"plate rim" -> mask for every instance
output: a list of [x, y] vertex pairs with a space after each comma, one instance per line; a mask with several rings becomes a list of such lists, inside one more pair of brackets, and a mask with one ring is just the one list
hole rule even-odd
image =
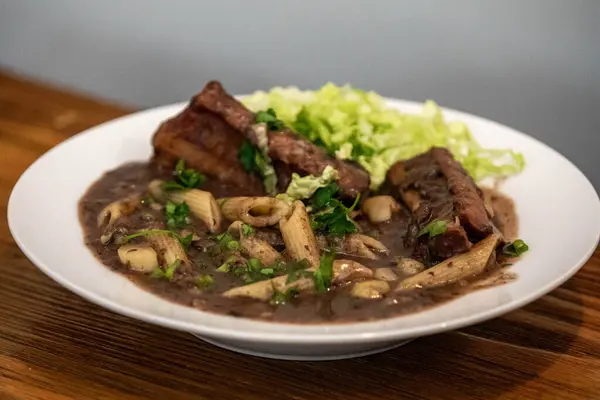
[[[523, 296], [519, 299], [469, 316], [407, 328], [400, 326], [383, 327], [379, 330], [366, 330], [362, 332], [329, 333], [325, 332], [298, 333], [278, 332], [240, 331], [233, 327], [227, 328], [215, 327], [210, 325], [194, 323], [156, 315], [122, 305], [117, 301], [98, 295], [70, 282], [68, 278], [56, 272], [28, 250], [24, 242], [15, 228], [12, 213], [14, 206], [14, 195], [25, 176], [41, 162], [63, 146], [84, 136], [94, 130], [100, 130], [111, 124], [118, 124], [128, 119], [138, 118], [168, 109], [183, 108], [188, 102], [177, 102], [131, 113], [96, 125], [65, 139], [38, 157], [21, 175], [11, 191], [7, 207], [7, 215], [9, 230], [17, 245], [25, 255], [36, 267], [60, 285], [89, 301], [119, 314], [143, 321], [170, 328], [199, 334], [211, 337], [220, 337], [235, 340], [250, 340], [264, 343], [268, 342], [287, 344], [324, 344], [342, 341], [353, 343], [398, 340], [423, 336], [461, 328], [495, 318], [532, 302], [552, 291], [572, 277], [590, 258], [596, 250], [600, 236], [600, 227], [596, 233], [595, 242], [580, 259], [561, 275], [544, 286]], [[573, 163], [559, 152], [541, 141], [520, 131], [490, 119], [448, 107], [441, 107], [444, 112], [448, 111], [458, 115], [483, 122], [511, 132], [541, 146], [566, 162], [580, 175], [589, 190], [595, 194], [596, 212], [600, 216], [600, 199], [597, 192], [585, 174]], [[394, 98], [384, 98], [387, 103], [396, 107], [408, 106], [417, 107], [424, 103]], [[354, 326], [401, 319], [401, 316], [374, 321], [343, 324]], [[235, 320], [241, 319], [196, 309], [200, 313], [205, 313]], [[301, 326], [340, 326], [340, 324], [309, 324]], [[275, 325], [289, 325], [288, 323], [266, 322]], [[244, 318], [244, 320], [259, 323], [265, 322]]]

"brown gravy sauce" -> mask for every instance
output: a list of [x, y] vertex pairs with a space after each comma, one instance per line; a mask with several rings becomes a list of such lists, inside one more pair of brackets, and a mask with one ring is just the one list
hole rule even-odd
[[[117, 253], [118, 246], [114, 242], [104, 246], [100, 241], [101, 231], [97, 226], [97, 216], [104, 207], [113, 201], [136, 194], [145, 194], [149, 182], [158, 177], [163, 178], [169, 174], [154, 171], [147, 163], [131, 163], [107, 173], [91, 186], [79, 203], [79, 216], [83, 227], [85, 244], [103, 264], [126, 277], [136, 284], [161, 297], [180, 304], [215, 313], [270, 321], [296, 323], [327, 323], [367, 321], [392, 317], [419, 311], [452, 299], [474, 290], [504, 283], [516, 277], [499, 266], [505, 262], [499, 259], [489, 272], [470, 282], [466, 281], [442, 288], [402, 293], [390, 293], [387, 297], [377, 300], [358, 299], [350, 295], [350, 286], [336, 288], [325, 294], [316, 295], [302, 294], [287, 304], [275, 306], [268, 303], [245, 298], [225, 298], [219, 294], [228, 289], [242, 284], [238, 277], [214, 271], [224, 260], [192, 246], [188, 252], [197, 274], [210, 274], [215, 281], [209, 290], [199, 290], [188, 278], [175, 281], [152, 278], [145, 274], [133, 272], [120, 263]], [[375, 226], [360, 222], [363, 228], [390, 248], [395, 255], [407, 255], [407, 250], [402, 248], [402, 239], [409, 223], [401, 214], [397, 220]], [[498, 192], [487, 189], [486, 194], [490, 196], [495, 216], [493, 220], [509, 239], [515, 238], [518, 231], [518, 223], [513, 201]], [[153, 220], [162, 220], [162, 211], [145, 208], [127, 217], [124, 223], [131, 232], [141, 229]], [[211, 192], [217, 197], [245, 195], [237, 187], [209, 181], [201, 188]], [[363, 264], [372, 267], [385, 266], [386, 261], [367, 263], [362, 259]], [[391, 281], [392, 291], [397, 283]]]

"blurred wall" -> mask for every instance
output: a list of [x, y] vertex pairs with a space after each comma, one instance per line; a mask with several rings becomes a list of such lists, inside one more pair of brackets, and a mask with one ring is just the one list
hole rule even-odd
[[576, 163], [600, 189], [600, 61], [600, 0], [426, 0], [412, 1], [356, 0], [286, 1], [264, 0], [230, 0], [212, 1], [190, 0], [0, 0], [0, 67], [5, 67], [138, 107], [146, 107], [187, 99], [209, 79], [220, 79], [231, 92], [243, 93], [276, 85], [294, 84], [306, 88], [315, 88], [329, 80], [378, 91], [384, 95], [416, 100], [432, 98], [444, 105], [489, 117], [524, 131], [552, 145]]

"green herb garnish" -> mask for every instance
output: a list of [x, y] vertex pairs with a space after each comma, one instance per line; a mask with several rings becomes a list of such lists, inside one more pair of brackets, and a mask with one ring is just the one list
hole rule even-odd
[[273, 270], [269, 268], [265, 268], [260, 260], [256, 258], [249, 258], [246, 264], [246, 269], [238, 268], [239, 275], [241, 276], [244, 281], [248, 284], [264, 280], [269, 279], [272, 275]]
[[277, 131], [282, 130], [285, 126], [284, 122], [277, 118], [276, 112], [271, 108], [270, 108], [265, 111], [260, 111], [256, 113], [256, 117], [255, 121], [258, 123], [265, 123], [270, 131]]
[[227, 249], [229, 250], [236, 251], [240, 250], [241, 246], [239, 242], [235, 240], [232, 240], [227, 243]]
[[318, 210], [323, 208], [327, 206], [333, 199], [335, 195], [339, 191], [339, 187], [334, 181], [326, 186], [318, 189], [316, 191], [310, 199], [310, 203], [314, 210]]
[[173, 279], [174, 274], [176, 270], [180, 265], [182, 260], [178, 259], [169, 266], [167, 266], [163, 271], [161, 268], [157, 268], [151, 273], [150, 277], [159, 279], [163, 278], [169, 280], [169, 281]]
[[256, 162], [256, 158], [259, 153], [258, 149], [252, 145], [251, 141], [245, 140], [241, 146], [238, 153], [238, 158], [241, 164], [246, 171], [251, 173], [256, 172], [260, 172]]
[[345, 207], [343, 203], [337, 199], [331, 198], [327, 203], [327, 208], [314, 214], [311, 218], [311, 227], [315, 230], [319, 230], [324, 231], [332, 235], [341, 236], [349, 233], [353, 233], [358, 230], [349, 215], [358, 204], [360, 198], [359, 194], [350, 208]]
[[275, 172], [270, 159], [265, 152], [262, 152], [248, 141], [245, 141], [240, 148], [238, 155], [239, 162], [247, 172], [257, 174], [262, 178], [265, 189], [267, 193], [274, 194], [276, 190], [276, 186], [277, 180]]
[[281, 263], [277, 266], [283, 273], [287, 273], [288, 277], [286, 281], [286, 284], [292, 283], [296, 281], [300, 278], [312, 278], [314, 272], [307, 270], [310, 266], [309, 262], [305, 259], [295, 262]]
[[505, 245], [502, 250], [504, 254], [513, 257], [518, 257], [529, 250], [529, 246], [521, 239], [518, 239], [513, 242]]
[[335, 253], [329, 250], [326, 250], [321, 257], [320, 262], [318, 269], [314, 272], [313, 277], [315, 288], [317, 292], [326, 292], [331, 285], [333, 272], [333, 263], [335, 259]]
[[231, 256], [219, 267], [216, 270], [220, 272], [227, 273], [231, 271], [231, 266], [236, 263], [240, 261], [242, 259], [238, 256], [236, 255], [232, 255], [234, 256]]
[[239, 242], [233, 238], [233, 236], [227, 231], [221, 234], [220, 234], [215, 237], [220, 247], [223, 249], [235, 251], [239, 250], [241, 247]]
[[171, 230], [155, 229], [147, 229], [141, 230], [133, 234], [123, 237], [124, 243], [137, 237], [143, 237], [153, 235], [162, 234], [166, 234], [178, 240], [185, 249], [190, 245], [193, 239], [193, 233], [186, 236], [182, 236], [175, 232]]
[[296, 297], [299, 293], [299, 289], [291, 287], [293, 288], [288, 288], [285, 292], [277, 291], [279, 290], [274, 290], [270, 303], [272, 305], [276, 306], [285, 304], [289, 302]]
[[210, 286], [214, 283], [214, 278], [210, 275], [201, 275], [197, 278], [196, 283], [199, 288], [206, 288]]
[[165, 215], [167, 226], [171, 229], [179, 228], [183, 227], [187, 225], [187, 218], [189, 214], [189, 206], [184, 202], [177, 204], [173, 202], [167, 200], [165, 207]]
[[431, 222], [421, 229], [418, 234], [418, 237], [425, 235], [428, 235], [430, 238], [435, 236], [440, 235], [445, 233], [447, 229], [447, 222], [442, 220], [437, 220]]
[[192, 189], [200, 187], [206, 180], [206, 177], [202, 174], [191, 168], [185, 168], [185, 161], [181, 159], [176, 165], [174, 172], [175, 180], [164, 182], [162, 186], [163, 190], [168, 191]]
[[255, 229], [251, 226], [247, 224], [243, 223], [241, 228], [243, 237], [244, 236], [249, 236], [255, 233]]

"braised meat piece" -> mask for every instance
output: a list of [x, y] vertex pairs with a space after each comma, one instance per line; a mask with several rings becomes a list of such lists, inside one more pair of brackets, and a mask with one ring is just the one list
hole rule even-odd
[[[318, 177], [328, 165], [332, 166], [340, 173], [338, 184], [343, 195], [352, 199], [359, 193], [367, 191], [369, 186], [369, 175], [360, 166], [332, 158], [321, 148], [308, 141], [286, 127], [284, 130], [276, 132], [271, 131], [267, 132], [269, 156], [274, 162], [278, 175], [289, 176], [288, 170], [297, 172], [302, 175], [310, 174]], [[197, 112], [208, 110], [218, 115], [234, 129], [241, 133], [255, 145], [260, 144], [255, 129], [255, 116], [232, 96], [227, 93], [219, 82], [212, 81], [208, 83], [202, 92], [197, 95], [192, 101], [191, 108]], [[283, 173], [279, 171], [282, 167], [278, 160], [289, 167]]]
[[478, 188], [473, 180], [459, 163], [455, 160], [450, 152], [444, 148], [434, 148], [430, 150], [431, 158], [438, 164], [442, 174], [446, 177], [448, 183], [448, 187], [451, 192], [455, 209], [458, 214], [460, 221], [466, 228], [469, 233], [478, 239], [482, 239], [493, 232], [493, 225], [485, 208], [483, 192]]
[[[382, 190], [403, 201], [413, 211], [413, 222], [405, 239], [406, 244], [415, 246], [415, 256], [426, 262], [435, 262], [469, 250], [472, 242], [479, 241], [493, 232], [494, 227], [484, 205], [483, 195], [470, 176], [445, 148], [433, 148], [427, 152], [405, 161], [394, 164], [389, 170]], [[445, 233], [431, 236], [427, 234], [419, 235], [420, 231], [434, 221], [446, 221]]]
[[188, 166], [221, 182], [235, 185], [243, 190], [248, 195], [259, 195], [264, 193], [261, 180], [256, 176], [245, 171], [239, 161], [238, 152], [245, 139], [241, 134], [225, 122], [219, 115], [203, 110], [197, 110], [189, 106], [180, 113], [174, 117], [162, 123], [153, 138], [154, 153], [153, 164], [166, 169], [172, 169], [179, 159], [184, 159]]

